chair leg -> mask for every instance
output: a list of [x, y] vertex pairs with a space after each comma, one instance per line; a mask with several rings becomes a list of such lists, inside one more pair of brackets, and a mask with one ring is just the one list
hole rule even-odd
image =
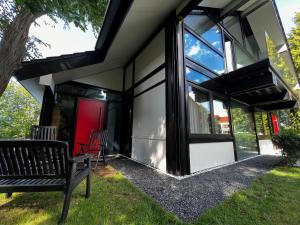
[[69, 208], [70, 206], [71, 198], [72, 194], [72, 190], [67, 190], [67, 193], [66, 191], [65, 196], [63, 208], [61, 217], [59, 221], [59, 224], [63, 224], [65, 221], [67, 217]]
[[86, 179], [86, 193], [85, 198], [89, 198], [90, 196], [90, 175], [88, 175]]
[[10, 193], [6, 193], [6, 198], [11, 198], [12, 196], [12, 192], [8, 192]]
[[105, 157], [105, 153], [104, 149], [101, 151], [103, 159], [103, 164], [106, 165]]
[[97, 157], [96, 163], [93, 169], [94, 170], [96, 170], [101, 154], [101, 151], [99, 151]]

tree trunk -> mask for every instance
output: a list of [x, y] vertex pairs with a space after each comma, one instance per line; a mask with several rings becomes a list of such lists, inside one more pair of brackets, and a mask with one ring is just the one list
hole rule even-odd
[[26, 51], [25, 47], [28, 37], [29, 29], [32, 23], [36, 20], [38, 16], [32, 14], [28, 9], [22, 8], [12, 22], [8, 26], [4, 31], [2, 39], [0, 45], [0, 97], [5, 89], [10, 79], [13, 75], [14, 71], [20, 68], [23, 59]]

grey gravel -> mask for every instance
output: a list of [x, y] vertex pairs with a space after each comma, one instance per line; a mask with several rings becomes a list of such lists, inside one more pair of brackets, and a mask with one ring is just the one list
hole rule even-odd
[[233, 193], [241, 189], [250, 185], [253, 180], [271, 170], [275, 164], [279, 162], [280, 157], [276, 156], [261, 156], [228, 166], [203, 173], [194, 176], [179, 180], [142, 165], [123, 157], [119, 157], [109, 161], [109, 164], [123, 173], [125, 177], [158, 202], [162, 207], [178, 216], [182, 220], [189, 222], [199, 217], [202, 213], [215, 206]]

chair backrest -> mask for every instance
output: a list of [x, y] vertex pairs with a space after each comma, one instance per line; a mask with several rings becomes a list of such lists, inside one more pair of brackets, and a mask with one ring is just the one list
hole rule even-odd
[[108, 136], [107, 134], [107, 130], [99, 130], [95, 129], [97, 130], [92, 130], [91, 134], [90, 135], [88, 146], [90, 151], [100, 150], [100, 145], [107, 145]]
[[29, 140], [11, 140], [9, 141], [0, 141], [0, 178], [13, 178], [17, 177], [26, 178], [30, 178], [34, 179], [37, 178], [66, 178], [69, 170], [69, 151], [67, 142], [51, 141]]
[[57, 130], [56, 126], [38, 126], [34, 125], [32, 126], [31, 139], [36, 140], [56, 140], [57, 138]]

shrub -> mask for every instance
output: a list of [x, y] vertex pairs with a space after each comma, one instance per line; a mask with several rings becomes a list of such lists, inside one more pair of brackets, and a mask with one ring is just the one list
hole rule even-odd
[[293, 166], [299, 160], [300, 156], [300, 134], [299, 134], [293, 129], [284, 129], [277, 135], [273, 135], [272, 139], [273, 143], [282, 149], [282, 154], [288, 166]]

